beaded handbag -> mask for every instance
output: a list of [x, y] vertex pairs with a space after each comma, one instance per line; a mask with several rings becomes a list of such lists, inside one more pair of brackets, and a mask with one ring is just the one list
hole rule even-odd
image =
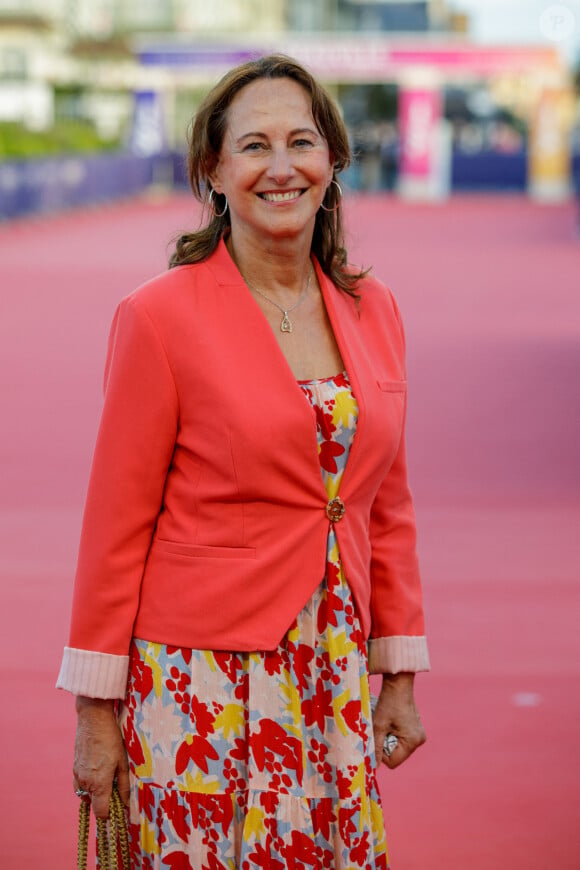
[[[125, 870], [130, 870], [130, 863], [126, 812], [125, 807], [121, 799], [116, 785], [114, 785], [110, 802], [109, 819], [96, 819], [97, 833], [97, 853], [99, 870], [119, 870], [119, 856], [121, 859], [121, 867]], [[81, 798], [79, 812], [79, 826], [77, 860], [77, 870], [86, 870], [87, 866], [90, 822], [90, 801]]]

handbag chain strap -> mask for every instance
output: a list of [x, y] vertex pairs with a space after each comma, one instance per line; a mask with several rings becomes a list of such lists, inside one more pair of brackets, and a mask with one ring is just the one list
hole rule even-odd
[[[112, 793], [110, 802], [109, 819], [96, 819], [98, 854], [99, 866], [100, 870], [118, 870], [118, 852], [120, 852], [123, 870], [130, 870], [130, 863], [126, 811], [115, 784]], [[81, 799], [79, 810], [79, 823], [77, 861], [77, 870], [87, 870], [89, 832], [90, 828], [90, 801]]]

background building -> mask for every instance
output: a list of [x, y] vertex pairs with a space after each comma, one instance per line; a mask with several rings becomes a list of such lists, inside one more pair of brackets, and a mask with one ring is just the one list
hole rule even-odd
[[[357, 158], [345, 180], [348, 187], [365, 190], [393, 189], [403, 196], [443, 197], [449, 189], [526, 188], [537, 197], [567, 197], [571, 188], [573, 128], [580, 114], [574, 101], [571, 71], [554, 44], [477, 46], [469, 37], [469, 17], [460, 11], [460, 0], [396, 0], [392, 2], [363, 0], [218, 0], [17, 0], [0, 0], [0, 159], [51, 151], [110, 149], [146, 156], [183, 151], [186, 125], [207, 88], [234, 63], [272, 51], [283, 51], [303, 61], [324, 81], [341, 106]], [[181, 160], [175, 160], [175, 177], [179, 181]]]

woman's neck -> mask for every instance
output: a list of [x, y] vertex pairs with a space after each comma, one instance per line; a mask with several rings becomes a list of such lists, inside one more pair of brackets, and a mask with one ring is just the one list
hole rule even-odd
[[242, 276], [251, 285], [267, 292], [269, 296], [276, 298], [278, 291], [283, 298], [282, 302], [287, 303], [292, 296], [298, 297], [302, 294], [312, 267], [310, 255], [310, 238], [301, 243], [294, 239], [258, 245], [248, 244], [245, 240], [240, 244], [238, 237], [231, 234], [225, 242], [228, 250]]

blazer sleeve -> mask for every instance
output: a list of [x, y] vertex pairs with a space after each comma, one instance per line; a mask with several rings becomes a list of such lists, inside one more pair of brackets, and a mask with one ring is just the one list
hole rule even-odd
[[138, 605], [142, 575], [163, 497], [164, 487], [176, 440], [179, 416], [177, 391], [166, 352], [154, 323], [144, 305], [131, 295], [117, 307], [110, 332], [104, 382], [104, 405], [95, 448], [83, 521], [74, 591], [70, 637], [57, 685], [75, 693], [99, 697], [123, 697], [127, 674], [129, 646]]
[[[421, 585], [416, 548], [416, 523], [412, 497], [408, 482], [405, 439], [405, 426], [407, 402], [405, 394], [405, 405], [401, 439], [396, 456], [376, 495], [371, 511], [370, 524], [371, 554], [371, 629], [369, 643], [369, 668], [371, 673], [391, 673], [424, 671], [430, 668], [425, 632]], [[398, 307], [392, 299], [400, 333], [403, 364], [404, 369], [405, 344], [404, 332]]]

